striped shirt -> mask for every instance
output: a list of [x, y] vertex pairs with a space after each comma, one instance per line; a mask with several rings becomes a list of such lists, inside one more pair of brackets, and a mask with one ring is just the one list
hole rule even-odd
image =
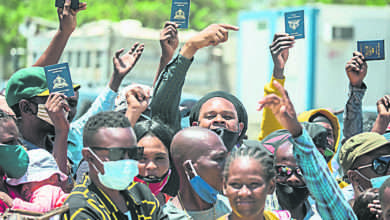
[[334, 219], [337, 220], [342, 219], [344, 220], [357, 219], [351, 207], [344, 197], [336, 181], [333, 177], [329, 169], [325, 160], [315, 146], [312, 140], [305, 129], [303, 129], [303, 134], [293, 140], [298, 144], [294, 146], [294, 154], [296, 161], [302, 172], [305, 179], [305, 182], [311, 194], [311, 196], [315, 201], [318, 211], [323, 220]]
[[[62, 219], [66, 220], [89, 219], [109, 220], [113, 219], [117, 220], [128, 219], [127, 215], [121, 212], [111, 199], [91, 181], [88, 175], [85, 175], [81, 184], [75, 186], [75, 187], [66, 201], [65, 204], [69, 204], [69, 211], [63, 214]], [[126, 205], [131, 214], [131, 219], [137, 219], [141, 220], [152, 219], [169, 219], [166, 215], [162, 214], [158, 200], [155, 198], [146, 185], [136, 182], [132, 182], [126, 190], [120, 191], [121, 194], [126, 201]]]

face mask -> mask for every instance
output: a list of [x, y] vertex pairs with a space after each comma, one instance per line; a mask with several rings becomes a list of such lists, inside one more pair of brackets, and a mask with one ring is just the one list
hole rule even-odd
[[294, 209], [296, 208], [306, 200], [309, 195], [309, 191], [306, 186], [300, 187], [296, 187], [288, 185], [289, 184], [276, 183], [276, 193], [278, 197], [278, 200], [282, 206], [282, 208], [285, 208], [289, 210]]
[[105, 174], [98, 173], [98, 177], [101, 183], [108, 188], [115, 190], [123, 190], [127, 188], [134, 178], [134, 177], [138, 175], [138, 161], [129, 159], [113, 161], [108, 161], [102, 162], [104, 169]]
[[197, 174], [190, 160], [186, 165], [185, 170], [186, 175], [193, 189], [198, 195], [201, 199], [207, 203], [212, 204], [216, 203], [219, 192], [211, 186], [198, 175]]
[[185, 128], [190, 127], [190, 125], [189, 116], [187, 116], [182, 118], [181, 119], [181, 128]]
[[134, 178], [134, 181], [143, 183], [147, 185], [151, 191], [155, 196], [158, 195], [167, 183], [169, 179], [171, 172], [170, 168], [161, 178], [156, 178], [150, 179], [152, 178], [143, 177], [139, 175], [138, 176]]
[[222, 128], [219, 128], [215, 129], [211, 129], [220, 136], [224, 143], [228, 151], [230, 152], [233, 148], [237, 144], [239, 136], [239, 132], [234, 132], [227, 129]]
[[386, 175], [388, 176], [383, 176], [370, 179], [371, 185], [372, 183], [372, 188], [380, 188], [384, 181], [388, 179], [389, 177], [390, 179], [390, 175]]
[[[38, 104], [38, 106], [37, 117], [42, 120], [54, 126], [54, 124], [50, 118], [46, 110], [45, 105], [46, 104]], [[68, 117], [69, 112], [66, 112], [64, 109], [65, 115], [66, 120]]]
[[0, 145], [0, 166], [9, 178], [19, 178], [23, 176], [26, 172], [28, 167], [29, 162], [29, 158], [27, 153], [23, 147], [19, 145]]

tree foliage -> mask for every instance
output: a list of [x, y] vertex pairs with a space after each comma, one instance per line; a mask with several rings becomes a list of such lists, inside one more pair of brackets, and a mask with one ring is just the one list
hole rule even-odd
[[[124, 19], [136, 19], [141, 21], [144, 26], [154, 28], [161, 28], [164, 22], [170, 19], [171, 0], [112, 0], [108, 1], [104, 0], [87, 0], [88, 7], [87, 11], [81, 12], [78, 17], [78, 23], [80, 24], [103, 19], [114, 21], [118, 21]], [[18, 27], [24, 20], [26, 16], [35, 17], [40, 17], [51, 20], [56, 21], [57, 19], [56, 9], [54, 7], [54, 0], [13, 0], [0, 1], [0, 33], [2, 37], [0, 39], [0, 54], [8, 53], [10, 48], [24, 46], [24, 39], [18, 32]], [[218, 23], [223, 22], [235, 23], [238, 11], [245, 8], [249, 0], [193, 0], [191, 3], [190, 28], [198, 30], [205, 28], [208, 24], [216, 22]]]
[[[154, 28], [161, 28], [163, 24], [170, 16], [171, 0], [87, 0], [88, 6], [87, 11], [81, 12], [78, 17], [78, 23], [80, 24], [103, 19], [114, 21], [118, 21], [124, 19], [136, 19], [141, 21], [144, 26]], [[10, 48], [17, 47], [23, 47], [25, 43], [25, 39], [18, 33], [18, 27], [24, 20], [27, 16], [34, 17], [41, 17], [49, 20], [56, 21], [57, 19], [56, 9], [54, 7], [54, 0], [5, 0], [0, 2], [0, 54], [9, 54]], [[264, 4], [265, 0], [191, 0], [190, 28], [200, 30], [212, 23], [228, 23], [235, 24], [237, 19], [238, 12], [243, 9], [248, 9], [248, 5], [259, 4]], [[380, 5], [384, 5], [389, 4], [390, 0], [268, 0], [270, 7], [279, 6], [293, 6], [316, 2], [324, 3], [343, 4]]]

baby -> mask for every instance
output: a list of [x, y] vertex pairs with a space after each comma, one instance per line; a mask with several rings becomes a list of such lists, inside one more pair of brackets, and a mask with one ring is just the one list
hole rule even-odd
[[42, 149], [35, 149], [27, 152], [28, 153], [30, 162], [26, 174], [22, 177], [17, 179], [15, 178], [7, 178], [7, 184], [15, 186], [20, 186], [22, 195], [26, 201], [18, 198], [15, 198], [12, 203], [12, 209], [19, 209], [40, 212], [46, 212], [58, 207], [62, 206], [65, 200], [69, 196], [60, 188], [60, 181], [64, 181], [67, 180], [67, 176], [60, 171], [54, 158], [50, 153]]

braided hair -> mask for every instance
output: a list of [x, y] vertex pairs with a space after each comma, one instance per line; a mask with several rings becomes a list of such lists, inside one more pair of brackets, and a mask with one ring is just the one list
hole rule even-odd
[[223, 176], [225, 181], [228, 179], [228, 175], [230, 167], [233, 161], [239, 158], [243, 158], [247, 160], [252, 159], [256, 161], [262, 165], [263, 171], [265, 175], [263, 178], [268, 182], [276, 176], [276, 172], [274, 168], [274, 157], [263, 145], [256, 141], [244, 141], [244, 145], [237, 149], [232, 151], [228, 157], [225, 163], [224, 171], [223, 172]]

